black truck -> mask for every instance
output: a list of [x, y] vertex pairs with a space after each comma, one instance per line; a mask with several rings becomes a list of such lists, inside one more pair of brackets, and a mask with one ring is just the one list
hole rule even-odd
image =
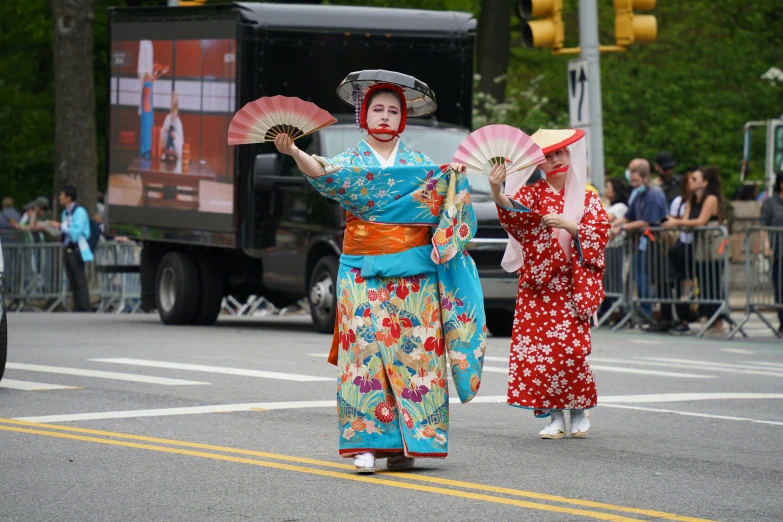
[[[468, 13], [382, 8], [251, 3], [235, 3], [186, 8], [118, 8], [110, 10], [109, 128], [107, 134], [108, 228], [110, 235], [126, 236], [143, 243], [140, 267], [143, 309], [156, 309], [166, 324], [212, 324], [220, 313], [222, 298], [230, 294], [240, 300], [260, 294], [281, 307], [308, 296], [314, 325], [321, 332], [333, 331], [335, 307], [334, 286], [344, 227], [337, 204], [317, 195], [290, 157], [277, 154], [272, 144], [227, 146], [227, 128], [235, 111], [261, 96], [281, 94], [309, 100], [332, 113], [339, 122], [297, 142], [304, 151], [331, 158], [362, 139], [350, 110], [335, 95], [336, 86], [349, 72], [365, 69], [388, 69], [412, 75], [428, 83], [438, 97], [436, 117], [410, 121], [403, 137], [407, 145], [428, 154], [436, 163], [449, 163], [459, 143], [470, 132], [472, 105], [473, 56], [476, 20]], [[470, 179], [480, 230], [468, 249], [478, 265], [484, 287], [489, 329], [497, 336], [510, 333], [517, 278], [502, 271], [499, 264], [508, 237], [499, 225], [486, 178]]]

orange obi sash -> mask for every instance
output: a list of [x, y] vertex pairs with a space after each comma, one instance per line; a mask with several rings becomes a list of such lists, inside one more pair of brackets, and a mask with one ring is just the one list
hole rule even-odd
[[349, 255], [367, 255], [374, 256], [399, 253], [415, 247], [425, 246], [431, 244], [431, 227], [425, 226], [412, 226], [388, 224], [379, 224], [362, 220], [351, 214], [346, 212], [346, 227], [342, 251]]
[[[361, 255], [374, 256], [401, 253], [412, 248], [431, 245], [431, 235], [432, 227], [426, 226], [415, 226], [379, 224], [362, 220], [347, 211], [345, 218], [346, 225], [342, 252], [349, 255]], [[339, 338], [339, 329], [340, 319], [338, 306], [332, 344], [328, 359], [329, 363], [337, 365]]]

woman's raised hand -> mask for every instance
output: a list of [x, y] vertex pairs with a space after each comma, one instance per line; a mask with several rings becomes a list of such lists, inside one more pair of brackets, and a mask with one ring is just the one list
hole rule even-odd
[[464, 164], [458, 163], [451, 163], [450, 168], [456, 172], [463, 174], [466, 172], [466, 167]]
[[280, 153], [289, 155], [293, 156], [297, 153], [299, 149], [294, 143], [292, 139], [286, 134], [279, 134], [274, 138], [274, 143], [276, 148]]
[[502, 186], [506, 179], [506, 169], [505, 164], [495, 164], [492, 168], [489, 175], [489, 180], [490, 184], [493, 194], [498, 193], [502, 193]]
[[511, 208], [512, 204], [508, 197], [503, 192], [503, 184], [506, 179], [506, 168], [504, 164], [497, 164], [490, 170], [489, 180], [492, 196], [495, 201], [500, 207]]

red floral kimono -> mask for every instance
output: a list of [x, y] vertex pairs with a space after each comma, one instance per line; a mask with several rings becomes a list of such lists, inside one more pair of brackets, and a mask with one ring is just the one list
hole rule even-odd
[[564, 201], [562, 189], [558, 194], [544, 179], [535, 184], [523, 187], [511, 198], [514, 203], [528, 208], [498, 208], [501, 224], [508, 233], [520, 242], [524, 255], [524, 262], [521, 268], [511, 344], [508, 389], [508, 405], [535, 410], [537, 417], [548, 417], [550, 410], [589, 409], [597, 405], [597, 394], [593, 374], [586, 360], [591, 351], [589, 318], [598, 308], [604, 297], [602, 282], [604, 267], [604, 252], [610, 229], [608, 218], [596, 194], [590, 191], [585, 191], [585, 212], [578, 224], [577, 238], [572, 241], [572, 254], [569, 261], [557, 240], [557, 231], [542, 224], [541, 219], [545, 215], [562, 213]]

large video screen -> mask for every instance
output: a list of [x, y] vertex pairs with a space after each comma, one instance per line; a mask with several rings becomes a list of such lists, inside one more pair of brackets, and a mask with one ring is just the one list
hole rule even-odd
[[109, 213], [111, 221], [138, 225], [219, 230], [230, 229], [234, 203], [234, 148], [227, 146], [227, 128], [236, 109], [236, 39], [128, 39], [130, 30], [121, 33], [122, 39], [112, 39], [111, 55], [109, 173], [108, 188]]

